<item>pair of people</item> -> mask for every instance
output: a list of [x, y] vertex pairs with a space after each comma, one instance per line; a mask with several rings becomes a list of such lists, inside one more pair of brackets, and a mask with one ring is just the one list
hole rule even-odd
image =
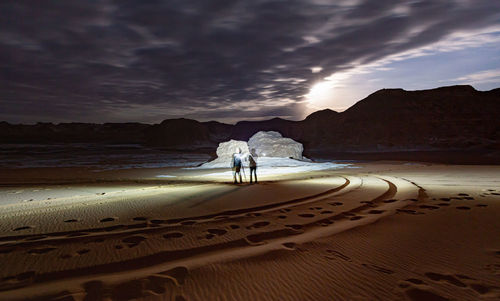
[[241, 171], [243, 168], [243, 160], [246, 159], [249, 161], [250, 173], [250, 183], [254, 182], [253, 181], [253, 175], [255, 178], [255, 183], [257, 183], [257, 177], [256, 173], [257, 165], [255, 157], [255, 151], [254, 149], [246, 156], [243, 155], [240, 148], [238, 148], [236, 153], [234, 154], [232, 160], [231, 165], [233, 172], [234, 183], [238, 183], [237, 179], [239, 175], [239, 182], [242, 183]]

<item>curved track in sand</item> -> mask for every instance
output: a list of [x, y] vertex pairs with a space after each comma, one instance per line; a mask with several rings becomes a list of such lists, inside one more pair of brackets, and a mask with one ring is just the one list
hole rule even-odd
[[118, 218], [108, 220], [112, 225], [104, 227], [75, 229], [53, 232], [29, 234], [17, 234], [0, 237], [0, 258], [7, 261], [9, 257], [15, 258], [16, 253], [23, 253], [31, 259], [16, 266], [17, 272], [3, 277], [0, 281], [0, 299], [21, 299], [32, 295], [35, 290], [39, 296], [52, 296], [89, 294], [89, 283], [100, 283], [90, 292], [111, 291], [134, 278], [161, 286], [168, 282], [181, 283], [188, 270], [212, 263], [255, 256], [281, 249], [293, 249], [295, 245], [372, 223], [396, 212], [411, 203], [423, 200], [422, 189], [414, 184], [400, 178], [372, 175], [347, 176], [337, 185], [321, 192], [294, 199], [277, 199], [270, 203], [249, 207], [217, 211], [201, 215], [162, 219], [137, 216], [129, 223], [117, 223]]

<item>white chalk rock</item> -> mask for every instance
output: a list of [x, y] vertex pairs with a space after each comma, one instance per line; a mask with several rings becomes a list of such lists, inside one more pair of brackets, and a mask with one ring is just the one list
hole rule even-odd
[[220, 143], [216, 151], [217, 157], [220, 158], [227, 158], [231, 159], [233, 155], [233, 154], [237, 152], [238, 148], [241, 150], [241, 153], [248, 153], [249, 151], [248, 145], [247, 142], [243, 141], [234, 140], [230, 140], [230, 141]]
[[248, 142], [235, 140], [231, 140], [229, 141], [220, 143], [216, 151], [217, 158], [213, 160], [202, 165], [203, 168], [229, 168], [231, 164], [233, 154], [238, 153], [238, 147], [241, 151], [242, 157], [247, 156], [249, 151], [247, 143]]
[[284, 138], [279, 132], [273, 131], [260, 131], [251, 137], [248, 142], [248, 149], [259, 157], [269, 157], [292, 158], [302, 160], [303, 145], [300, 143], [289, 138]]

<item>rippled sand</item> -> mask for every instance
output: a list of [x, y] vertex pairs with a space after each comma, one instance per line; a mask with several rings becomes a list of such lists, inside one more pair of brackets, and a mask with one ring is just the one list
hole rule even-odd
[[[17, 170], [0, 177], [4, 185], [0, 191], [0, 299], [109, 300], [138, 299], [159, 300], [368, 300], [379, 299], [437, 300], [456, 299], [500, 299], [500, 166], [460, 166], [387, 162], [355, 164], [357, 169], [328, 170], [282, 176], [264, 175], [258, 184], [233, 185], [227, 177], [213, 176], [214, 170], [153, 169], [104, 172], [97, 173], [80, 169]], [[158, 179], [160, 174], [174, 174], [176, 178]]]

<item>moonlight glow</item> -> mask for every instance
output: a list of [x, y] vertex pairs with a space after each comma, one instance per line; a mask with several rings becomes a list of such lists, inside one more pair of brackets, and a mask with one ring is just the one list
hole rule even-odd
[[334, 94], [333, 92], [334, 86], [332, 82], [330, 81], [322, 81], [324, 82], [315, 83], [317, 84], [313, 85], [306, 97], [310, 104], [315, 105], [319, 105], [331, 102], [332, 98]]

